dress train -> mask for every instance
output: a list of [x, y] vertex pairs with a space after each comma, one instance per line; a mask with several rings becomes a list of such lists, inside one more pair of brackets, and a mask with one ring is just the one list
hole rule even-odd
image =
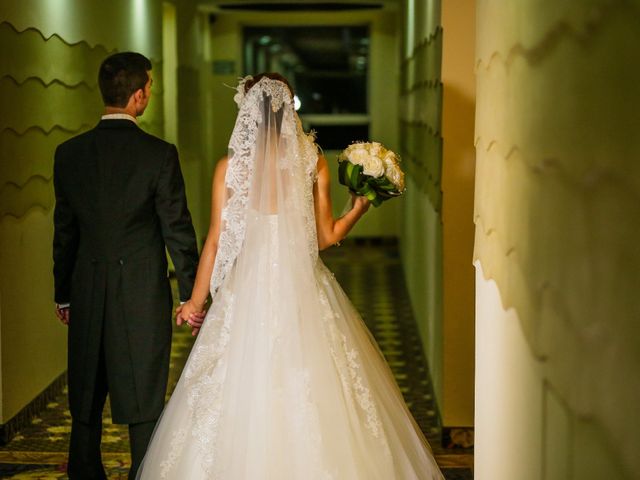
[[443, 479], [426, 441], [408, 410], [391, 372], [368, 329], [332, 274], [320, 260], [300, 262], [279, 248], [279, 229], [277, 216], [253, 212], [247, 224], [248, 238], [261, 240], [244, 246], [234, 266], [217, 292], [181, 377], [157, 427], [139, 475], [142, 479], [309, 480], [382, 480]]

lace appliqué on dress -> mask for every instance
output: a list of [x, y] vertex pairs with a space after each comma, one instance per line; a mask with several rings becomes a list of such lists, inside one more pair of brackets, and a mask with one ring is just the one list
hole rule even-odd
[[182, 452], [187, 435], [187, 431], [183, 428], [175, 432], [170, 444], [170, 451], [167, 459], [160, 463], [160, 474], [162, 479], [166, 479]]
[[212, 473], [217, 451], [216, 444], [222, 404], [221, 397], [221, 390], [226, 374], [226, 366], [224, 357], [230, 337], [231, 320], [233, 315], [234, 297], [230, 292], [224, 290], [220, 305], [210, 307], [218, 309], [219, 315], [216, 320], [221, 323], [220, 328], [210, 336], [214, 340], [212, 344], [197, 350], [185, 373], [186, 387], [189, 393], [187, 403], [193, 414], [193, 426], [191, 434], [198, 442], [202, 459], [202, 468], [208, 473]]
[[[221, 406], [221, 389], [226, 373], [226, 366], [223, 359], [230, 337], [230, 332], [234, 295], [224, 289], [210, 308], [215, 314], [205, 321], [213, 323], [207, 333], [207, 337], [197, 344], [191, 354], [183, 374], [185, 383], [184, 387], [188, 393], [187, 405], [191, 413], [190, 432], [199, 446], [202, 459], [202, 467], [208, 474], [212, 474], [213, 466], [217, 451], [216, 444]], [[183, 449], [187, 438], [187, 430], [184, 428], [174, 433], [168, 458], [161, 463], [161, 478], [167, 478]]]
[[[363, 378], [359, 373], [361, 369], [361, 362], [357, 350], [351, 346], [346, 335], [336, 326], [337, 315], [332, 309], [326, 294], [319, 285], [319, 296], [323, 312], [322, 317], [326, 326], [331, 348], [331, 354], [340, 378], [347, 401], [353, 405], [354, 397], [357, 404], [365, 414], [366, 418], [365, 425], [372, 436], [380, 440], [386, 453], [390, 455], [390, 451], [378, 413], [369, 388], [365, 384]], [[328, 276], [334, 275], [320, 263], [320, 274], [325, 285], [329, 286]], [[339, 350], [335, 349], [338, 344], [341, 348]]]

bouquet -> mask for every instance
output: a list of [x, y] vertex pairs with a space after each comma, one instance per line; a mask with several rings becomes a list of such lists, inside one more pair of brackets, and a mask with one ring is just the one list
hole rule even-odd
[[339, 182], [348, 187], [350, 191], [357, 195], [367, 197], [376, 208], [390, 198], [402, 195], [405, 189], [404, 174], [399, 165], [400, 159], [395, 153], [377, 142], [357, 142], [350, 145], [338, 156], [339, 166]]

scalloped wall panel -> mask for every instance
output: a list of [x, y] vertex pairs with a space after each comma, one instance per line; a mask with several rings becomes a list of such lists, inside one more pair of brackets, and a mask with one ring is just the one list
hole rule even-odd
[[[438, 24], [422, 38], [416, 38], [413, 51], [406, 56], [401, 69], [400, 128], [402, 155], [407, 161], [407, 173], [413, 177], [416, 186], [427, 195], [433, 207], [438, 212], [441, 208], [442, 194], [440, 185], [442, 157], [441, 134], [442, 100], [441, 66], [442, 52], [442, 27]], [[426, 20], [427, 12], [431, 12], [429, 17], [435, 17], [435, 12], [441, 10], [437, 2], [432, 2], [417, 10], [423, 13], [421, 17], [416, 16], [409, 21], [415, 23], [415, 31], [422, 31], [423, 27], [418, 29]]]
[[420, 328], [433, 379], [444, 426], [469, 427], [473, 425], [474, 342], [473, 313], [474, 296], [472, 258], [474, 225], [472, 221], [474, 170], [474, 151], [473, 144], [475, 92], [474, 69], [474, 17], [475, 3], [471, 0], [451, 2], [406, 0], [404, 4], [405, 35], [416, 34], [412, 40], [407, 39], [401, 71], [402, 82], [400, 112], [401, 144], [408, 180], [402, 239], [402, 256], [412, 303]]
[[[403, 4], [403, 36], [406, 40], [403, 51], [400, 75], [400, 152], [407, 177], [407, 190], [404, 201], [401, 234], [401, 251], [407, 285], [428, 362], [438, 404], [442, 410], [443, 402], [443, 327], [442, 306], [443, 293], [442, 270], [442, 228], [441, 205], [442, 199], [441, 182], [442, 160], [442, 92], [441, 71], [442, 49], [441, 0], [429, 0], [425, 1], [405, 0]], [[405, 38], [413, 31], [413, 38]]]
[[37, 208], [46, 211], [52, 210], [55, 200], [54, 195], [50, 179], [37, 175], [33, 175], [23, 184], [17, 184], [10, 182], [4, 183], [0, 188], [0, 218], [7, 216], [11, 216], [15, 218], [22, 218], [27, 212], [33, 208]]
[[0, 162], [0, 185], [7, 181], [24, 184], [32, 174], [51, 178], [53, 169], [51, 156], [57, 145], [69, 138], [69, 133], [56, 128], [47, 134], [36, 128], [32, 128], [20, 135], [10, 129], [6, 129], [0, 132], [0, 159], [4, 160]]
[[72, 87], [84, 81], [93, 89], [97, 88], [97, 74], [101, 61], [111, 52], [102, 46], [91, 47], [84, 42], [71, 45], [67, 44], [58, 34], [46, 39], [40, 31], [32, 27], [20, 32], [9, 21], [2, 21], [0, 25], [0, 45], [12, 45], [13, 48], [0, 50], [0, 72], [14, 78], [20, 82], [29, 77], [35, 76], [47, 83], [56, 80]]
[[47, 39], [53, 36], [61, 37], [68, 46], [83, 43], [92, 48], [98, 46], [109, 49], [138, 51], [151, 58], [158, 59], [162, 57], [162, 6], [156, 0], [111, 0], [107, 2], [91, 2], [80, 0], [67, 0], [44, 2], [40, 0], [3, 0], [0, 4], [0, 21], [7, 20], [20, 32], [34, 27], [41, 32], [43, 38]]
[[0, 117], [0, 130], [10, 128], [21, 134], [32, 126], [39, 126], [46, 131], [58, 126], [70, 131], [77, 131], [84, 125], [96, 124], [103, 107], [99, 95], [82, 84], [76, 88], [69, 88], [57, 82], [52, 83], [46, 86], [39, 81], [31, 79], [20, 85], [8, 77], [3, 77], [0, 81], [0, 102], [7, 111], [16, 113]]
[[[478, 93], [476, 134], [477, 164], [475, 211], [476, 232], [475, 257], [486, 281], [495, 280], [504, 310], [514, 309], [530, 357], [537, 367], [537, 381], [550, 385], [559, 401], [572, 431], [557, 456], [568, 465], [570, 478], [602, 478], [602, 465], [614, 465], [610, 478], [640, 478], [639, 440], [640, 420], [636, 412], [640, 399], [640, 329], [640, 306], [636, 292], [640, 277], [640, 130], [640, 77], [640, 4], [636, 1], [525, 1], [509, 4], [493, 0], [479, 1], [478, 42], [476, 68]], [[511, 415], [503, 420], [516, 426], [520, 418]], [[531, 408], [544, 408], [537, 400], [531, 400]], [[514, 457], [500, 449], [500, 459]], [[492, 395], [489, 391], [477, 390], [478, 395]], [[551, 438], [555, 422], [548, 422]], [[539, 444], [539, 439], [531, 439], [532, 448]], [[479, 417], [490, 412], [477, 411]]]
[[0, 343], [2, 354], [0, 368], [1, 393], [0, 400], [0, 424], [8, 421], [66, 368], [66, 331], [54, 316], [51, 246], [53, 229], [52, 220], [54, 197], [52, 181], [53, 157], [56, 146], [63, 141], [94, 126], [98, 121], [103, 108], [97, 84], [97, 74], [100, 63], [112, 51], [130, 49], [140, 50], [152, 58], [154, 78], [153, 98], [140, 123], [143, 128], [159, 136], [163, 135], [161, 4], [152, 0], [97, 2], [70, 0], [63, 2], [42, 2], [26, 0], [3, 0], [0, 5], [0, 103], [2, 110], [0, 117]]

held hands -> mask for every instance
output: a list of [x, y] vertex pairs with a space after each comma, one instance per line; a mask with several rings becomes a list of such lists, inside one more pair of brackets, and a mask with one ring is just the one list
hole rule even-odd
[[[180, 306], [176, 309], [176, 322], [178, 326], [186, 323], [192, 327], [192, 335], [196, 336], [203, 323], [206, 312], [203, 307], [197, 308], [191, 300]], [[69, 325], [70, 311], [70, 307], [62, 307], [56, 306], [55, 313], [57, 318], [65, 325]]]
[[180, 326], [185, 323], [192, 327], [192, 335], [196, 336], [200, 330], [206, 314], [206, 310], [204, 309], [204, 305], [196, 305], [194, 301], [191, 299], [176, 308], [176, 324]]

